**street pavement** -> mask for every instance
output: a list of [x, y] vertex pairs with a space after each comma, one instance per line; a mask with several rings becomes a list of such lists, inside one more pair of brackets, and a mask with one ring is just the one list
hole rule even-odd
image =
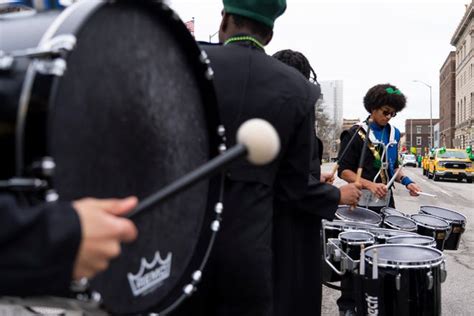
[[[467, 217], [466, 230], [462, 236], [458, 250], [443, 251], [446, 258], [447, 279], [442, 285], [442, 315], [470, 316], [474, 315], [474, 184], [469, 184], [464, 181], [460, 183], [453, 180], [443, 180], [439, 182], [435, 182], [424, 177], [420, 168], [406, 167], [404, 173], [419, 184], [424, 192], [436, 195], [436, 198], [425, 196], [411, 197], [406, 189], [398, 183], [394, 192], [396, 208], [401, 211], [408, 214], [416, 214], [421, 205], [432, 205], [447, 208], [461, 213]], [[323, 292], [322, 315], [338, 315], [336, 301], [341, 293], [323, 286]], [[323, 172], [329, 172], [334, 164], [324, 164], [322, 168]], [[335, 186], [340, 186], [346, 182], [338, 178], [335, 182]]]

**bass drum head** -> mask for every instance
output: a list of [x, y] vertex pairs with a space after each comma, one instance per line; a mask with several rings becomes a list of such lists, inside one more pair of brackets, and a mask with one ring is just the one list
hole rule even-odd
[[[204, 95], [205, 77], [196, 71], [199, 49], [180, 21], [173, 19], [171, 12], [162, 12], [142, 6], [117, 3], [102, 6], [89, 16], [77, 33], [77, 46], [67, 58], [67, 72], [57, 83], [49, 125], [49, 149], [56, 162], [56, 171], [53, 181], [61, 200], [67, 201], [89, 196], [100, 198], [135, 196], [142, 199], [206, 162], [217, 153], [217, 107], [214, 99]], [[114, 314], [131, 314], [151, 310], [158, 310], [174, 301], [182, 292], [183, 287], [191, 281], [192, 269], [199, 269], [209, 242], [210, 235], [211, 209], [217, 201], [218, 181], [214, 180], [203, 181], [173, 198], [151, 208], [134, 219], [139, 233], [137, 242], [123, 245], [121, 256], [112, 262], [109, 268], [92, 281], [92, 288], [101, 294], [106, 309]]]
[[381, 216], [374, 212], [368, 209], [360, 207], [355, 207], [352, 211], [350, 206], [339, 206], [336, 212], [336, 217], [342, 220], [347, 221], [360, 222], [368, 224], [376, 225], [380, 224], [382, 220]]

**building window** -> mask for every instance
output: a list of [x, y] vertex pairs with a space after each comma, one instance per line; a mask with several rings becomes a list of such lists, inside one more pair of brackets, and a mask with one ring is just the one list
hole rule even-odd
[[416, 145], [419, 146], [422, 144], [422, 137], [418, 136], [416, 138]]
[[421, 134], [422, 126], [416, 126], [416, 132], [417, 134]]

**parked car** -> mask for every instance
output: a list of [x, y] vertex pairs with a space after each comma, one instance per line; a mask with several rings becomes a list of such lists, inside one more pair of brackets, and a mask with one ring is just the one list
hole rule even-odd
[[438, 148], [430, 155], [427, 173], [428, 178], [433, 178], [434, 181], [438, 181], [442, 178], [454, 178], [461, 182], [464, 178], [468, 183], [472, 183], [474, 172], [473, 166], [468, 154], [465, 150], [459, 149], [452, 149]]
[[411, 154], [405, 154], [402, 159], [402, 165], [404, 166], [408, 166], [417, 167], [417, 160], [415, 155]]

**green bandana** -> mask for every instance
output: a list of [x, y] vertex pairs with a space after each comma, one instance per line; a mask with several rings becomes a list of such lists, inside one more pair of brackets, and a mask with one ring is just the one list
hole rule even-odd
[[401, 91], [397, 89], [397, 90], [392, 89], [394, 88], [388, 87], [390, 88], [386, 88], [385, 90], [388, 94], [392, 94], [401, 95]]

